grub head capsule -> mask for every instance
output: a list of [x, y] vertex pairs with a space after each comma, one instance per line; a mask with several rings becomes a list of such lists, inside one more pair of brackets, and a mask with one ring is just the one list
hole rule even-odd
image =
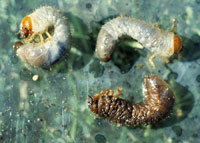
[[29, 37], [32, 33], [32, 22], [30, 17], [28, 16], [27, 16], [23, 18], [21, 22], [20, 28], [20, 32], [23, 37], [24, 38], [25, 38]]
[[93, 113], [97, 114], [98, 112], [98, 103], [97, 102], [99, 101], [95, 100], [95, 96], [88, 96], [87, 100], [88, 102], [88, 106]]
[[173, 37], [174, 43], [174, 52], [177, 53], [181, 50], [182, 46], [182, 42], [181, 39], [178, 35], [174, 35], [174, 39]]

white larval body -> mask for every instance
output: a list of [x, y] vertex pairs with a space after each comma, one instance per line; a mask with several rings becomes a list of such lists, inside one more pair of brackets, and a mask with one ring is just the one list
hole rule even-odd
[[69, 27], [67, 23], [67, 19], [61, 15], [60, 11], [53, 7], [48, 6], [44, 6], [37, 9], [32, 13], [28, 15], [31, 19], [32, 25], [32, 30], [33, 34], [36, 33], [43, 33], [48, 30], [49, 27], [53, 27], [54, 29], [51, 40], [44, 41], [44, 43], [36, 43], [34, 42], [26, 43], [20, 47], [17, 51], [17, 55], [25, 62], [30, 64], [34, 66], [38, 66], [38, 67], [42, 66], [46, 67], [52, 64], [56, 61], [63, 55], [70, 50], [70, 32]]
[[172, 32], [163, 31], [156, 26], [147, 22], [127, 17], [118, 17], [114, 19], [113, 19], [104, 25], [102, 27], [99, 33], [97, 41], [96, 51], [100, 58], [105, 61], [109, 60], [114, 49], [114, 44], [118, 41], [120, 37], [125, 36], [129, 36], [134, 39], [141, 43], [144, 47], [149, 49], [152, 53], [159, 53], [159, 55], [165, 57], [169, 57], [173, 55], [174, 53], [174, 39], [173, 41], [174, 33]]

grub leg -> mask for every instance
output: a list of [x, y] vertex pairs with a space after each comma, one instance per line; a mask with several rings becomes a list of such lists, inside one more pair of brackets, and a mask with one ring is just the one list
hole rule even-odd
[[153, 59], [160, 53], [154, 53], [149, 59], [150, 64], [152, 65], [153, 69], [156, 69], [156, 67], [153, 61]]
[[171, 32], [175, 33], [173, 32], [175, 32], [177, 27], [177, 23], [176, 19], [173, 19], [172, 24]]

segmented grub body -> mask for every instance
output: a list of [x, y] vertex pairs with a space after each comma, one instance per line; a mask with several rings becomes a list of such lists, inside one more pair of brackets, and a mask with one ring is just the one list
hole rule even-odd
[[182, 46], [180, 37], [171, 32], [164, 31], [154, 25], [144, 21], [135, 19], [134, 18], [124, 17], [118, 17], [114, 19], [113, 19], [104, 25], [102, 27], [98, 35], [96, 49], [96, 51], [100, 58], [104, 61], [106, 61], [110, 60], [112, 53], [114, 50], [115, 46], [114, 46], [121, 36], [129, 36], [134, 39], [141, 43], [144, 47], [149, 49], [152, 53], [158, 53], [158, 55], [165, 57], [169, 57], [180, 50]]
[[114, 91], [112, 90], [105, 90], [93, 96], [89, 96], [88, 99], [88, 105], [91, 111], [101, 117], [103, 117], [107, 119], [112, 122], [118, 123], [118, 124], [131, 126], [138, 125], [154, 123], [156, 123], [167, 116], [172, 108], [174, 103], [174, 97], [173, 92], [169, 87], [169, 86], [164, 80], [159, 77], [155, 75], [151, 75], [144, 78], [144, 87], [143, 92], [144, 90], [145, 99], [144, 103], [137, 104], [137, 103], [132, 102], [119, 98], [118, 98], [122, 92], [121, 89], [118, 89], [118, 94], [114, 96], [113, 97]]
[[[52, 64], [56, 61], [63, 55], [70, 50], [71, 46], [70, 45], [70, 32], [69, 27], [67, 21], [67, 19], [61, 15], [60, 11], [53, 7], [48, 6], [44, 6], [37, 9], [32, 13], [22, 19], [20, 27], [20, 32], [24, 39], [23, 38], [21, 46], [16, 42], [13, 47], [19, 47], [15, 50], [17, 54], [23, 62], [28, 63], [31, 65], [39, 67], [44, 67], [48, 66]], [[39, 42], [35, 42], [35, 38], [39, 37], [40, 41]]]

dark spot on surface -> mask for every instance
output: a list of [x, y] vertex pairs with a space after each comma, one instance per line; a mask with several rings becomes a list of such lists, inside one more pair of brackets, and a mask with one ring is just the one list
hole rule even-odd
[[172, 72], [168, 75], [168, 79], [172, 80], [176, 80], [178, 76], [178, 74], [174, 72]]
[[61, 137], [62, 133], [60, 130], [55, 130], [54, 132], [53, 130], [53, 135], [57, 137]]
[[87, 9], [91, 9], [92, 7], [91, 3], [86, 3], [86, 7]]
[[182, 134], [182, 128], [180, 126], [176, 126], [176, 125], [172, 127], [172, 129], [176, 134], [177, 136], [181, 136]]
[[183, 20], [186, 20], [187, 18], [187, 13], [183, 13], [181, 16]]
[[197, 135], [199, 134], [195, 133], [191, 135], [193, 136], [191, 137], [197, 138], [199, 136]]
[[[58, 42], [59, 48], [60, 46], [59, 51], [59, 56], [61, 56], [66, 53], [66, 51], [70, 49], [69, 46], [71, 45], [66, 45], [66, 43], [60, 42]], [[68, 47], [67, 48], [67, 46], [68, 46]]]
[[200, 4], [200, 0], [196, 0], [196, 3], [199, 4]]
[[95, 135], [95, 139], [96, 143], [106, 143], [106, 139], [104, 135], [100, 134], [96, 134], [98, 135]]
[[74, 60], [75, 65], [74, 63], [73, 65], [73, 69], [78, 69], [82, 68], [85, 64], [87, 59], [86, 60], [87, 57], [80, 56], [78, 57]]
[[131, 84], [127, 81], [124, 81], [122, 85], [123, 85], [123, 87], [128, 89], [131, 88]]
[[39, 121], [41, 122], [45, 121], [41, 118], [39, 118]]
[[28, 79], [28, 81], [32, 80], [33, 73], [26, 69], [22, 69], [20, 72], [20, 79], [27, 81]]
[[49, 26], [48, 29], [49, 34], [52, 36], [54, 35], [55, 28], [52, 24], [52, 26]]
[[200, 55], [199, 49], [200, 45], [200, 40], [199, 42], [200, 36], [197, 34], [195, 34], [190, 37], [192, 38], [182, 37], [183, 45], [183, 46], [180, 52], [180, 53], [182, 60], [187, 61], [193, 61], [199, 59]]
[[11, 54], [10, 59], [12, 64], [16, 64], [18, 62], [18, 58], [17, 58], [16, 54], [12, 55]]
[[200, 83], [200, 76], [199, 74], [196, 78], [196, 81]]
[[94, 75], [94, 77], [98, 77], [102, 76], [104, 71], [104, 67], [101, 65], [99, 60], [95, 58], [92, 63], [91, 63], [89, 68], [89, 72], [92, 72]]

